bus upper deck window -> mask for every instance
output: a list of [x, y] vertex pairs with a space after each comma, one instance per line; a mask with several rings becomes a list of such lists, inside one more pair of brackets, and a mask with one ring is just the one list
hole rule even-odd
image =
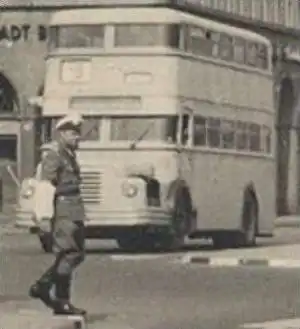
[[116, 47], [141, 47], [162, 46], [166, 46], [175, 48], [179, 48], [180, 30], [179, 25], [173, 24], [135, 24], [121, 24], [115, 25], [115, 31], [114, 42]]
[[263, 44], [259, 44], [258, 47], [257, 60], [259, 68], [266, 69], [268, 69], [268, 55], [267, 46]]
[[69, 25], [67, 26], [57, 26], [53, 32], [53, 40], [52, 44], [55, 43], [55, 48], [87, 48], [91, 47], [104, 48], [104, 29], [105, 29], [104, 25]]
[[185, 113], [182, 117], [181, 132], [181, 141], [180, 141], [182, 145], [188, 144], [187, 143], [189, 139], [189, 129], [190, 115], [186, 114]]

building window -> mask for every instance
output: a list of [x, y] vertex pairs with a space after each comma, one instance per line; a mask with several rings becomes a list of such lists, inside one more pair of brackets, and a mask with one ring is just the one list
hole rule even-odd
[[284, 25], [287, 24], [286, 16], [287, 10], [286, 4], [286, 0], [278, 0], [278, 18], [277, 22], [280, 24]]
[[255, 0], [253, 4], [253, 19], [263, 21], [264, 19], [264, 0]]
[[241, 0], [231, 0], [231, 12], [234, 14], [240, 15], [242, 14], [241, 11]]
[[216, 0], [215, 9], [222, 11], [227, 11], [228, 9], [228, 0]]
[[277, 1], [273, 0], [264, 0], [265, 2], [265, 14], [264, 16], [267, 22], [271, 23], [275, 23], [276, 21], [276, 17], [275, 2]]
[[296, 16], [297, 4], [296, 0], [286, 0], [287, 2], [286, 8], [287, 12], [287, 26], [295, 28], [297, 23]]
[[243, 7], [242, 15], [243, 17], [252, 18], [253, 4], [256, 1], [250, 0], [244, 0], [242, 1]]

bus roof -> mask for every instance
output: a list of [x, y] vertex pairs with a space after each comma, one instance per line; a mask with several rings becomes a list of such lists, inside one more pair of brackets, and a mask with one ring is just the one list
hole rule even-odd
[[26, 8], [54, 7], [76, 7], [81, 6], [106, 7], [129, 6], [139, 6], [162, 5], [176, 5], [188, 8], [193, 8], [197, 9], [197, 7], [201, 8], [203, 7], [199, 4], [199, 0], [8, 0], [4, 1], [0, 1], [0, 8], [16, 8], [18, 7]]
[[242, 37], [250, 40], [263, 43], [269, 45], [271, 44], [268, 39], [256, 33], [247, 30], [234, 27], [203, 18], [187, 13], [173, 9], [165, 8], [148, 8], [137, 8], [133, 10], [132, 8], [126, 8], [78, 9], [63, 10], [53, 14], [49, 25], [64, 25], [99, 24], [150, 23], [186, 23], [230, 34], [238, 37]]
[[0, 8], [15, 8], [19, 7], [26, 8], [32, 8], [37, 7], [35, 8], [46, 7], [66, 7], [89, 6], [109, 7], [116, 6], [137, 6], [160, 5], [164, 5], [169, 4], [173, 2], [173, 0], [9, 0], [5, 1], [0, 1]]

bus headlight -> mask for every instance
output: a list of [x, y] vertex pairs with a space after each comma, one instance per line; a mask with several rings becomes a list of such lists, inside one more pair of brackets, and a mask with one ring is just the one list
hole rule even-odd
[[125, 197], [131, 198], [135, 197], [138, 193], [138, 188], [135, 184], [127, 182], [126, 182], [122, 184], [122, 192]]

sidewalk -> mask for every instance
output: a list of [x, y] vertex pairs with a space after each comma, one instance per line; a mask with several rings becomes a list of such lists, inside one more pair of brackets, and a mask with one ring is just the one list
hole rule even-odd
[[97, 320], [97, 314], [95, 320], [95, 314], [88, 314], [85, 318], [78, 316], [54, 316], [51, 311], [46, 309], [38, 303], [37, 304], [31, 301], [16, 303], [17, 302], [0, 303], [0, 328], [3, 329], [100, 329], [134, 329], [130, 326], [119, 319], [111, 319]]
[[299, 317], [294, 319], [283, 319], [271, 321], [260, 323], [245, 324], [239, 327], [242, 329], [290, 329], [299, 329], [300, 327], [300, 321]]
[[288, 216], [284, 216], [278, 217], [275, 221], [275, 227], [279, 227], [277, 228], [284, 227], [299, 227], [300, 229], [300, 215], [290, 215]]
[[182, 257], [181, 256], [180, 262], [185, 263], [196, 263], [200, 265], [213, 266], [219, 267], [220, 266], [229, 267], [242, 266], [256, 266], [282, 268], [300, 268], [300, 243], [296, 243], [298, 244], [273, 246], [247, 248], [241, 249], [213, 250], [209, 251], [189, 252]]

